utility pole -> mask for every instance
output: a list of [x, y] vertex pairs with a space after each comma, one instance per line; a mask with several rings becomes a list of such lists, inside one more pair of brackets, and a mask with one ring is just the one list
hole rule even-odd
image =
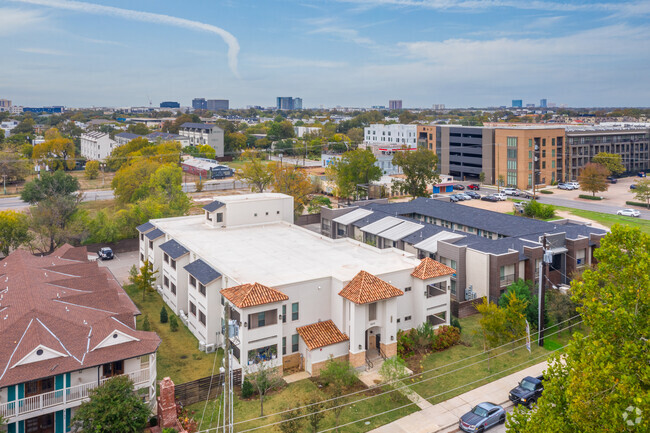
[[544, 342], [544, 322], [545, 300], [545, 292], [546, 284], [545, 280], [547, 277], [549, 264], [552, 260], [552, 256], [548, 248], [548, 244], [545, 234], [543, 237], [543, 260], [539, 265], [539, 281], [538, 304], [538, 345], [543, 348]]
[[230, 347], [229, 333], [230, 307], [228, 302], [224, 302], [225, 318], [225, 330], [224, 334], [225, 340], [224, 365], [225, 370], [223, 378], [225, 387], [224, 388], [224, 433], [231, 430], [229, 427], [227, 431], [225, 427], [230, 425], [230, 420], [229, 418], [230, 412], [229, 408], [230, 404], [229, 395], [231, 390], [230, 381], [230, 361], [229, 357]]

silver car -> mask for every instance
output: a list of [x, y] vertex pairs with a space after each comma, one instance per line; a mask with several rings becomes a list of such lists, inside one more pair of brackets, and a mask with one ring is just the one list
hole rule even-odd
[[506, 420], [506, 413], [503, 407], [489, 402], [485, 402], [477, 405], [472, 410], [461, 417], [459, 421], [459, 428], [463, 431], [470, 433], [481, 433], [487, 429], [497, 424], [503, 424]]

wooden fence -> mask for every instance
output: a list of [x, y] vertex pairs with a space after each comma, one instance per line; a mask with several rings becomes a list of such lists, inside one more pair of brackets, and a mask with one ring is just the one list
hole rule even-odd
[[311, 214], [301, 215], [295, 220], [296, 225], [302, 226], [310, 224], [320, 223], [320, 213], [316, 213], [318, 214]]
[[[175, 385], [175, 397], [184, 407], [208, 399], [214, 399], [221, 392], [224, 379], [224, 373], [220, 373], [211, 377], [206, 377], [190, 382]], [[242, 377], [242, 371], [241, 368], [233, 371], [233, 381], [236, 386], [241, 385]]]

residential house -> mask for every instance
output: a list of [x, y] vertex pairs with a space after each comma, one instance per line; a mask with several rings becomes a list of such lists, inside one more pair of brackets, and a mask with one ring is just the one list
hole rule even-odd
[[209, 145], [215, 149], [217, 157], [224, 157], [224, 130], [217, 126], [212, 124], [194, 123], [187, 122], [181, 125], [179, 129], [179, 135], [189, 138], [189, 145], [192, 146]]

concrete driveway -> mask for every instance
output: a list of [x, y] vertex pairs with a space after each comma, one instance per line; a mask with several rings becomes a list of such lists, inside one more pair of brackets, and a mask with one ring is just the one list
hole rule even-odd
[[114, 259], [105, 261], [98, 260], [99, 265], [108, 268], [119, 282], [124, 285], [129, 283], [128, 276], [129, 278], [129, 271], [133, 265], [137, 266], [139, 251], [132, 251], [115, 254]]

